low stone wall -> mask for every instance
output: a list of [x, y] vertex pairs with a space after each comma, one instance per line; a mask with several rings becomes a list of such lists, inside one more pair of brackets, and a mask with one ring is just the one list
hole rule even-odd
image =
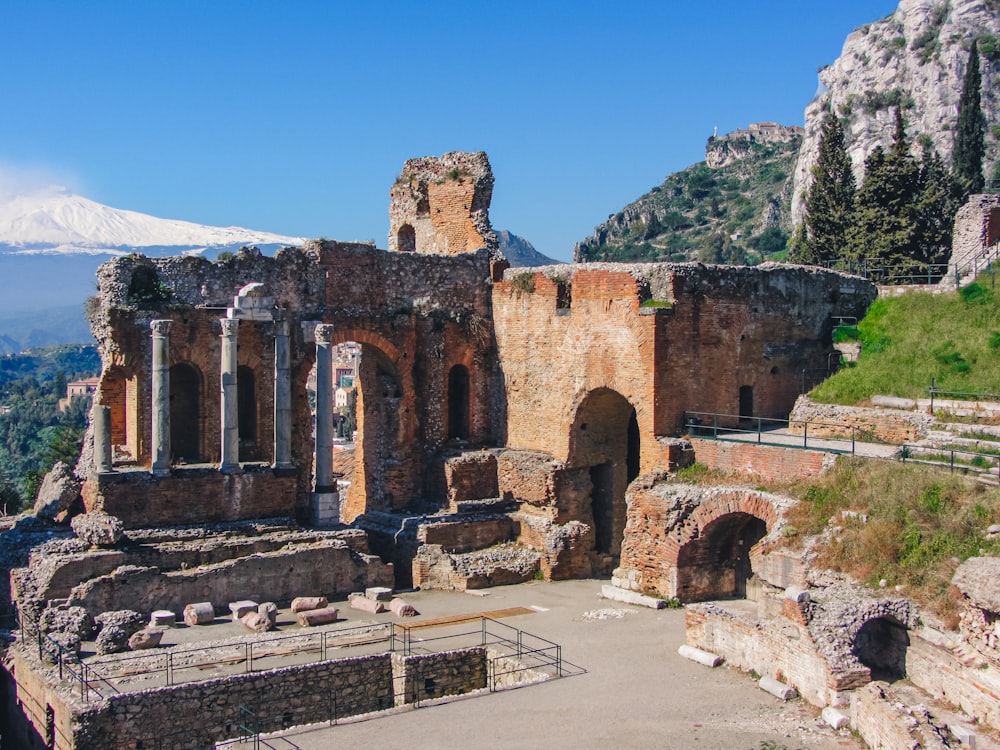
[[803, 449], [761, 445], [731, 441], [723, 441], [691, 437], [690, 441], [694, 449], [695, 459], [698, 463], [720, 471], [745, 473], [767, 479], [782, 479], [815, 477], [823, 473], [832, 465], [833, 455], [825, 452]]
[[[817, 707], [846, 704], [846, 696], [838, 690], [825, 661], [817, 652], [807, 628], [801, 623], [785, 617], [757, 623], [737, 616], [712, 604], [689, 605], [685, 611], [686, 642], [690, 645], [724, 657], [727, 663], [740, 669], [771, 677], [796, 688], [805, 700]], [[784, 607], [794, 609], [788, 614], [797, 615], [796, 604], [785, 601]]]
[[399, 705], [454, 695], [459, 695], [487, 687], [487, 654], [483, 647], [476, 647], [455, 651], [405, 656], [392, 653], [392, 667], [395, 680], [395, 704]]
[[357, 591], [373, 586], [393, 586], [393, 565], [381, 562], [376, 556], [356, 554], [343, 541], [332, 540], [245, 557], [188, 570], [164, 572], [154, 567], [123, 566], [110, 574], [87, 581], [74, 589], [71, 597], [72, 603], [84, 607], [93, 617], [105, 611], [127, 608], [146, 614], [159, 608], [180, 612], [186, 604], [197, 601], [210, 601], [223, 612], [228, 602], [241, 599], [283, 602], [305, 594], [329, 596]]
[[912, 750], [919, 747], [928, 750], [943, 750], [954, 745], [945, 745], [940, 738], [941, 728], [931, 725], [928, 714], [916, 715], [906, 711], [902, 704], [893, 701], [887, 691], [888, 686], [883, 683], [873, 683], [858, 690], [851, 695], [851, 726], [871, 748], [882, 750]]
[[105, 474], [87, 480], [81, 490], [87, 512], [99, 510], [119, 518], [126, 528], [220, 522], [258, 518], [286, 517], [295, 515], [297, 477], [275, 473], [267, 466], [247, 465], [242, 474], [223, 474], [212, 468], [196, 468], [178, 469], [170, 476], [158, 477], [146, 471], [130, 471]]
[[10, 668], [17, 680], [17, 699], [26, 708], [40, 706], [38, 711], [24, 711], [26, 722], [18, 736], [29, 737], [32, 726], [38, 737], [46, 738], [45, 707], [51, 707], [58, 747], [85, 750], [146, 747], [167, 750], [211, 749], [216, 742], [240, 736], [239, 724], [264, 732], [382, 710], [397, 705], [470, 692], [488, 687], [487, 650], [476, 647], [440, 653], [406, 656], [390, 653], [314, 663], [121, 694], [84, 704], [66, 683], [59, 683], [53, 669], [44, 669], [29, 650], [17, 653]]
[[803, 434], [807, 429], [809, 436], [819, 438], [837, 438], [850, 439], [853, 432], [860, 440], [862, 435], [892, 444], [911, 442], [924, 437], [935, 421], [932, 416], [920, 412], [881, 408], [870, 408], [817, 403], [803, 395], [797, 400], [789, 418], [789, 430], [795, 434]]
[[514, 525], [510, 517], [505, 515], [472, 517], [467, 520], [440, 522], [422, 524], [417, 531], [417, 539], [423, 543], [440, 545], [446, 552], [459, 553], [484, 548], [511, 539], [514, 533]]
[[913, 638], [906, 655], [907, 678], [935, 698], [946, 701], [959, 707], [977, 721], [988, 724], [996, 729], [1000, 729], [1000, 670], [993, 666], [982, 669], [965, 667], [953, 654], [920, 638]]

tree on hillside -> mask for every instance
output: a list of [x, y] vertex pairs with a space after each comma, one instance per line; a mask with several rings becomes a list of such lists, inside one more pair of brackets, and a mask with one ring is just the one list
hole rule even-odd
[[982, 192], [984, 186], [983, 163], [985, 148], [985, 122], [981, 107], [981, 78], [977, 40], [973, 40], [965, 73], [960, 101], [954, 151], [954, 173], [964, 192], [963, 198], [970, 194]]
[[870, 269], [876, 266], [907, 266], [920, 256], [918, 248], [919, 243], [917, 207], [920, 196], [920, 168], [910, 152], [901, 112], [897, 108], [893, 145], [887, 154], [881, 147], [876, 147], [865, 161], [865, 180], [857, 194], [856, 221], [850, 234], [851, 254], [855, 259], [865, 261]]
[[848, 231], [854, 223], [856, 186], [850, 159], [847, 153], [843, 128], [838, 118], [829, 112], [823, 122], [817, 162], [812, 169], [813, 180], [807, 197], [805, 222], [806, 230], [804, 241], [795, 244], [792, 258], [795, 262], [829, 265], [844, 256]]
[[917, 239], [914, 259], [920, 263], [933, 264], [945, 264], [950, 256], [954, 218], [964, 199], [961, 188], [936, 151], [925, 149], [921, 160], [919, 178], [920, 191], [916, 207], [917, 222]]

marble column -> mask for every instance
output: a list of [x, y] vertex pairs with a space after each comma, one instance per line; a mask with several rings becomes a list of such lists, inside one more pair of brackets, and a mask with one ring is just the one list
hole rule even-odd
[[239, 319], [222, 318], [221, 323], [222, 328], [221, 341], [221, 395], [220, 404], [221, 426], [221, 457], [220, 470], [224, 473], [240, 473], [239, 452], [238, 400], [237, 369], [237, 339]]
[[289, 323], [284, 317], [284, 311], [280, 311], [282, 317], [275, 320], [275, 359], [274, 382], [274, 454], [273, 469], [293, 469], [291, 458], [291, 395], [290, 374]]
[[169, 333], [172, 320], [158, 319], [150, 322], [152, 334], [152, 393], [151, 410], [152, 424], [151, 447], [151, 473], [162, 476], [170, 473], [171, 450], [170, 439], [170, 399], [169, 376]]
[[94, 468], [97, 474], [113, 473], [111, 431], [111, 410], [109, 406], [95, 405], [93, 409]]
[[332, 462], [333, 431], [332, 416], [333, 409], [332, 372], [332, 339], [334, 328], [328, 324], [318, 324], [315, 329], [316, 351], [316, 412], [315, 443], [316, 461], [315, 470], [316, 484], [315, 493], [327, 493], [336, 492], [337, 488], [333, 481]]

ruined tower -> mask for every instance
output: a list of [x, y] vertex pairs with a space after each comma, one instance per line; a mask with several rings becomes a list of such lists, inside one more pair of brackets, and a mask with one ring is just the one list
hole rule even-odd
[[390, 251], [415, 252], [420, 254], [451, 255], [474, 251], [483, 247], [490, 248], [491, 256], [497, 253], [497, 239], [488, 219], [494, 179], [486, 152], [451, 152], [439, 157], [423, 157], [406, 161], [401, 174], [390, 190], [390, 226], [388, 245]]

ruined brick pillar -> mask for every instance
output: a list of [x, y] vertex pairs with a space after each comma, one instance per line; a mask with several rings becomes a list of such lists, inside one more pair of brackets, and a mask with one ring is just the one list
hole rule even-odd
[[152, 337], [152, 359], [151, 408], [152, 412], [151, 457], [151, 473], [162, 476], [170, 473], [171, 448], [170, 441], [170, 399], [169, 376], [169, 333], [172, 320], [158, 319], [150, 322]]
[[390, 191], [390, 227], [388, 250], [424, 254], [452, 255], [469, 252], [485, 247], [498, 254], [498, 240], [488, 218], [494, 179], [487, 156], [484, 152], [451, 152], [439, 157], [426, 157], [405, 161], [402, 173]]
[[275, 360], [274, 383], [274, 456], [273, 469], [289, 469], [293, 467], [291, 459], [291, 397], [289, 335], [289, 325], [284, 311], [276, 311], [276, 317], [280, 316], [275, 323]]
[[327, 493], [337, 491], [333, 482], [332, 469], [333, 424], [332, 419], [333, 408], [332, 399], [332, 347], [333, 325], [321, 324], [315, 328], [316, 352], [316, 432], [315, 493]]
[[221, 455], [220, 470], [224, 473], [239, 473], [238, 387], [237, 382], [237, 341], [239, 320], [224, 318], [220, 320], [222, 328], [221, 341], [221, 394], [220, 407], [221, 429]]

